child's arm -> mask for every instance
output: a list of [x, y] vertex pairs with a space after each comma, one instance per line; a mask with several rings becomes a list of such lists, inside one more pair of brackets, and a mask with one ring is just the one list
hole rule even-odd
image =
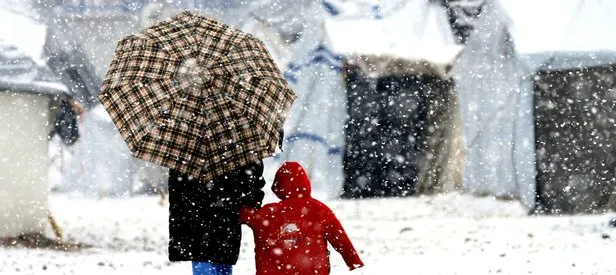
[[331, 210], [327, 209], [328, 211], [327, 216], [326, 237], [327, 241], [329, 241], [337, 252], [340, 253], [349, 269], [353, 270], [357, 268], [363, 267], [364, 265], [353, 245], [346, 233], [340, 222]]
[[240, 220], [242, 224], [245, 224], [252, 228], [253, 230], [262, 226], [264, 221], [272, 218], [272, 213], [276, 207], [275, 204], [269, 204], [259, 208], [243, 207], [240, 211]]
[[240, 220], [242, 224], [245, 224], [252, 228], [254, 223], [256, 219], [256, 214], [258, 211], [258, 209], [246, 207], [243, 207], [240, 211]]

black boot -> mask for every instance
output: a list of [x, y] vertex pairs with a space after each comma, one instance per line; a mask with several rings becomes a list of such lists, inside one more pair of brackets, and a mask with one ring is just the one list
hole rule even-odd
[[609, 226], [614, 227], [616, 228], [616, 217], [613, 217], [609, 222]]

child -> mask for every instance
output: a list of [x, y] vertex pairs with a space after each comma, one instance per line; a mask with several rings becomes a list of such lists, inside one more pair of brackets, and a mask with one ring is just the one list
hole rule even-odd
[[257, 275], [302, 275], [306, 274], [315, 275], [330, 274], [329, 253], [327, 246], [328, 242], [340, 253], [350, 270], [362, 267], [363, 263], [339, 221], [330, 209], [319, 201], [311, 197], [311, 188], [309, 179], [303, 167], [298, 162], [286, 162], [277, 171], [273, 185], [272, 190], [281, 201], [276, 203], [269, 204], [260, 209], [250, 209], [246, 208], [241, 211], [241, 221], [249, 226], [253, 231], [255, 242], [256, 265]]

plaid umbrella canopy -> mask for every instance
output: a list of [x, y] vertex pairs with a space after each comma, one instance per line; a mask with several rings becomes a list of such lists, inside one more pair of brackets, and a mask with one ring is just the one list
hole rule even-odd
[[271, 156], [275, 151], [279, 134], [287, 113], [296, 97], [283, 77], [263, 43], [253, 36], [216, 21], [191, 12], [183, 12], [173, 17], [156, 24], [135, 35], [126, 36], [117, 43], [115, 56], [110, 65], [98, 96], [134, 156], [208, 181], [243, 165]]

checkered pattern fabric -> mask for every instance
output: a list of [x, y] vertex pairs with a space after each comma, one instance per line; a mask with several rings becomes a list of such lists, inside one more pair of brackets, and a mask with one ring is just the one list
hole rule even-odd
[[116, 50], [98, 97], [109, 114], [134, 156], [208, 181], [251, 162], [272, 156], [278, 141], [278, 130], [282, 127], [288, 111], [296, 97], [272, 59], [264, 44], [253, 36], [216, 21], [191, 12], [183, 12], [175, 16], [152, 26], [135, 35], [123, 38], [117, 44]]

